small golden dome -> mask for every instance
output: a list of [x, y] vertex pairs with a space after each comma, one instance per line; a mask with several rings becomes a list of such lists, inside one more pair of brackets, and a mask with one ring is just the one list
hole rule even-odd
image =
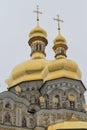
[[60, 44], [61, 43], [66, 44], [66, 39], [61, 35], [60, 30], [58, 30], [58, 34], [56, 38], [55, 37], [54, 42], [55, 46], [56, 44]]
[[33, 29], [30, 31], [29, 36], [30, 38], [40, 36], [46, 38], [47, 36], [47, 34], [45, 30], [38, 25], [39, 26], [37, 26]]
[[45, 46], [47, 46], [48, 42], [46, 38], [47, 36], [47, 34], [45, 30], [43, 29], [42, 29], [38, 24], [35, 28], [30, 31], [29, 36], [30, 38], [28, 42], [30, 47], [31, 47], [31, 55], [30, 55], [33, 59], [36, 58], [34, 59], [39, 58], [45, 58], [46, 54], [45, 53]]
[[66, 40], [61, 34], [59, 29], [58, 31], [58, 35], [54, 40], [54, 44], [53, 49], [55, 53], [55, 58], [57, 59], [67, 57], [66, 52], [66, 51], [68, 48], [67, 43], [66, 45]]

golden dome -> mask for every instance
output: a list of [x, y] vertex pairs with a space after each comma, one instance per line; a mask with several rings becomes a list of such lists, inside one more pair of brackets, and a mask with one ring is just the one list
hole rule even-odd
[[36, 58], [34, 59], [39, 58], [45, 58], [46, 54], [45, 53], [45, 46], [47, 46], [48, 42], [46, 38], [47, 36], [47, 34], [45, 30], [43, 29], [42, 29], [38, 24], [35, 28], [30, 31], [29, 36], [30, 38], [28, 42], [30, 47], [31, 47], [31, 55], [29, 55], [33, 58], [32, 59]]
[[29, 36], [30, 38], [40, 36], [46, 38], [47, 36], [47, 34], [45, 30], [38, 25], [39, 26], [37, 26], [33, 29], [30, 31]]
[[56, 44], [60, 44], [62, 42], [64, 44], [66, 44], [66, 39], [61, 35], [60, 30], [58, 30], [58, 34], [56, 38], [55, 37], [54, 42], [55, 46]]
[[65, 58], [64, 59], [60, 59], [51, 61], [48, 61], [44, 59], [39, 59], [29, 60], [23, 63], [16, 66], [13, 70], [11, 74], [11, 75], [7, 81], [8, 87], [9, 88], [13, 87], [15, 85], [25, 81], [40, 80], [46, 81], [50, 80], [64, 77], [69, 78], [80, 80], [81, 78], [81, 74], [80, 69], [79, 69], [77, 64], [75, 62]]
[[35, 60], [30, 60], [26, 61], [23, 63], [16, 66], [13, 70], [9, 78], [9, 79], [6, 80], [7, 84], [8, 84], [8, 88], [10, 88], [15, 85], [22, 82], [27, 81], [37, 80], [41, 80], [42, 78], [42, 73], [45, 67], [48, 62], [47, 60], [43, 59], [33, 59]]
[[[44, 49], [47, 44], [48, 43], [46, 38], [47, 36], [46, 30], [42, 29], [38, 24], [35, 28], [30, 31], [29, 36], [30, 37], [29, 42], [28, 42], [31, 47], [32, 56], [31, 58], [33, 59], [24, 62], [24, 63], [17, 65], [13, 70], [10, 77], [7, 80], [8, 88], [10, 88], [22, 82], [36, 80], [43, 80], [44, 82], [50, 80], [64, 77], [69, 78], [76, 79], [80, 80], [81, 78], [81, 73], [79, 69], [77, 64], [74, 62], [70, 60], [65, 58], [66, 56], [66, 51], [68, 48], [66, 44], [66, 39], [60, 34], [60, 30], [58, 30], [58, 35], [54, 40], [54, 45], [53, 49], [54, 49], [56, 56], [55, 54], [56, 59], [52, 61], [48, 61], [43, 58], [45, 58], [45, 54]], [[40, 45], [42, 46], [39, 46]]]
[[79, 69], [77, 64], [75, 62], [65, 58], [63, 59], [57, 59], [49, 62], [48, 65], [48, 69], [47, 67], [49, 74], [48, 72], [47, 76], [44, 76], [47, 78], [44, 79], [45, 81], [59, 78], [64, 77], [69, 78], [76, 79], [80, 80], [81, 78], [81, 74], [80, 69]]

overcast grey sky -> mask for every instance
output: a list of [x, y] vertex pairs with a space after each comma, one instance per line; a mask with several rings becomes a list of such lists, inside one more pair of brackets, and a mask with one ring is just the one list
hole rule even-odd
[[[47, 31], [48, 35], [48, 39], [49, 43], [47, 49], [46, 48], [47, 58], [49, 60], [54, 58], [54, 52], [52, 51], [53, 41], [57, 34], [57, 24], [53, 19], [58, 13], [60, 16], [64, 21], [64, 22], [61, 26], [62, 34], [66, 37], [68, 46], [69, 48], [68, 53], [67, 51], [68, 58], [74, 60], [79, 66], [82, 72], [82, 80], [87, 89], [87, 78], [86, 80], [87, 74], [87, 53], [86, 55], [87, 49], [87, 13], [87, 0], [0, 0], [0, 91], [2, 91], [6, 90], [7, 85], [6, 87], [5, 81], [9, 76], [12, 70], [15, 66], [16, 65], [23, 62], [29, 58], [30, 53], [30, 49], [28, 45], [28, 39], [29, 39], [28, 35], [31, 29], [35, 27], [36, 25], [36, 14], [32, 13], [34, 12], [32, 11], [36, 9], [36, 5], [39, 5], [40, 9], [43, 13], [40, 17], [40, 26], [42, 27]], [[87, 91], [85, 95], [87, 101]]]

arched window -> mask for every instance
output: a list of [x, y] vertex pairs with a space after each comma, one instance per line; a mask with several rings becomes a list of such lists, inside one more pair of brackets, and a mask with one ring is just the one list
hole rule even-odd
[[49, 97], [46, 93], [46, 95], [44, 95], [45, 102], [46, 104], [46, 108], [49, 107]]
[[52, 107], [55, 108], [59, 108], [60, 106], [60, 99], [59, 95], [57, 95], [53, 97], [53, 103]]
[[70, 103], [70, 107], [71, 109], [75, 108], [75, 96], [72, 94], [71, 93], [68, 97]]
[[43, 96], [42, 95], [39, 99], [40, 105], [41, 108], [45, 108], [45, 100]]
[[60, 97], [61, 96], [57, 95], [54, 97], [57, 98], [57, 102], [58, 100], [57, 105], [59, 108], [60, 104]]
[[75, 108], [75, 102], [74, 101], [70, 101], [70, 106], [72, 109]]
[[5, 108], [11, 109], [12, 106], [11, 105], [8, 101], [7, 103], [6, 101]]
[[7, 111], [4, 115], [4, 116], [3, 120], [4, 118], [3, 123], [13, 124], [12, 123], [12, 117], [10, 113], [8, 112]]

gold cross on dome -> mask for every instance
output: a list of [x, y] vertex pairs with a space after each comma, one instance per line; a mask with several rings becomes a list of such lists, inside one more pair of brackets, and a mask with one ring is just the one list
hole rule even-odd
[[39, 21], [39, 14], [41, 14], [43, 13], [39, 11], [39, 7], [38, 4], [36, 10], [32, 11], [37, 14], [37, 26], [39, 23], [38, 24]]
[[59, 18], [59, 15], [56, 16], [58, 17], [53, 19], [56, 20], [58, 23], [58, 30], [60, 30], [60, 22], [65, 22]]

